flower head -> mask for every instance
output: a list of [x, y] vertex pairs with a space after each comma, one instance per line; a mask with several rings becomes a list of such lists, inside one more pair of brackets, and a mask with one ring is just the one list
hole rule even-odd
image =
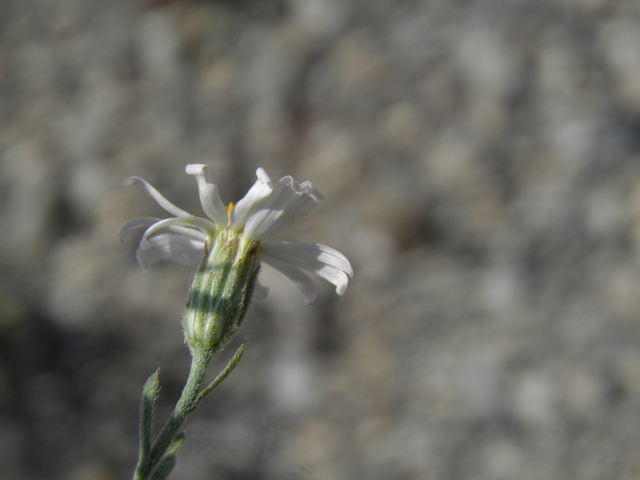
[[[330, 247], [312, 243], [295, 243], [273, 240], [273, 236], [278, 234], [300, 219], [325, 197], [309, 182], [299, 183], [289, 175], [274, 184], [263, 168], [258, 168], [256, 182], [237, 204], [225, 207], [220, 198], [213, 171], [210, 167], [198, 163], [186, 166], [186, 172], [195, 177], [203, 210], [208, 218], [196, 217], [172, 204], [147, 182], [137, 177], [128, 177], [123, 184], [136, 186], [150, 195], [163, 209], [172, 214], [172, 218], [137, 217], [125, 223], [120, 230], [121, 241], [133, 229], [146, 227], [136, 254], [139, 263], [144, 271], [161, 259], [194, 266], [200, 265], [197, 272], [218, 268], [233, 255], [232, 264], [237, 266], [251, 256], [250, 274], [255, 277], [260, 263], [267, 264], [287, 277], [298, 287], [306, 303], [313, 304], [318, 298], [317, 287], [305, 272], [310, 272], [334, 284], [338, 294], [343, 294], [353, 271], [346, 257]], [[268, 289], [252, 278], [252, 293], [261, 299], [267, 295]], [[230, 245], [224, 256], [220, 256], [220, 250]]]

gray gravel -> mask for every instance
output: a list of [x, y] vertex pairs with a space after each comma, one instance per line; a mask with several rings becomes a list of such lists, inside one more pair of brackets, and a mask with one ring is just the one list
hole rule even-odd
[[407, 1], [361, 0], [108, 0], [3, 0], [0, 4], [0, 475], [3, 480], [106, 480], [129, 478], [136, 461], [138, 399], [144, 381], [159, 366], [162, 370], [158, 422], [164, 421], [185, 380], [189, 359], [178, 322], [187, 296], [188, 269], [163, 263], [142, 274], [133, 257], [137, 238], [117, 239], [118, 226], [135, 215], [164, 215], [152, 200], [120, 183], [131, 174], [147, 179], [178, 206], [201, 215], [195, 183], [184, 171], [186, 163], [207, 163], [215, 169], [224, 202], [237, 201], [251, 185], [258, 165], [277, 178], [289, 174], [314, 183], [328, 198], [284, 237], [327, 244], [346, 254], [356, 273], [343, 298], [319, 281], [321, 301], [307, 308], [293, 286], [265, 270], [271, 297], [255, 302], [234, 344], [211, 368], [220, 369], [242, 340], [249, 339], [247, 353], [237, 369], [188, 422], [186, 441], [171, 479], [264, 480], [495, 480], [640, 479], [640, 3], [630, 0]]

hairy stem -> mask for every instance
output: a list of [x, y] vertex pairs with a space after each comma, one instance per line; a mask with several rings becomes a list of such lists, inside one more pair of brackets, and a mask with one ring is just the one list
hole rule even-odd
[[148, 480], [167, 452], [187, 416], [197, 407], [199, 394], [200, 389], [205, 375], [206, 369], [211, 359], [212, 355], [209, 351], [194, 351], [192, 354], [192, 362], [189, 376], [181, 395], [171, 415], [159, 436], [155, 444], [146, 458], [140, 458], [134, 476], [134, 480]]

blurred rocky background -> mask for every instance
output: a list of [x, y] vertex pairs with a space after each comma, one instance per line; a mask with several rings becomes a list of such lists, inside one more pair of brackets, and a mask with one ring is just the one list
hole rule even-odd
[[173, 480], [465, 480], [640, 479], [640, 2], [632, 0], [162, 0], [1, 0], [0, 7], [0, 479], [4, 480], [110, 480], [130, 478], [136, 460], [138, 400], [144, 380], [159, 366], [162, 370], [158, 422], [164, 422], [185, 380], [190, 360], [178, 325], [187, 294], [188, 269], [174, 264], [158, 264], [144, 275], [135, 262], [136, 234], [119, 244], [116, 231], [125, 220], [138, 215], [166, 215], [148, 196], [120, 184], [129, 175], [142, 176], [183, 209], [202, 215], [193, 178], [183, 173], [186, 163], [205, 162], [215, 168], [224, 202], [237, 201], [254, 181], [254, 169], [263, 165], [272, 176], [311, 180], [328, 198], [285, 237], [328, 244], [346, 254], [357, 272], [343, 298], [321, 280], [321, 301], [308, 308], [292, 285], [265, 270], [271, 297], [255, 302], [234, 344], [211, 367], [213, 377], [244, 338], [250, 342], [243, 361], [189, 421]]

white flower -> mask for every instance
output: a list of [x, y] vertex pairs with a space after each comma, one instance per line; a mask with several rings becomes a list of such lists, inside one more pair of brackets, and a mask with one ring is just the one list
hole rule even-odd
[[[205, 252], [210, 253], [219, 242], [238, 242], [238, 257], [255, 248], [258, 266], [262, 261], [290, 279], [300, 290], [306, 303], [311, 304], [318, 299], [317, 287], [305, 272], [310, 272], [334, 284], [339, 295], [343, 294], [348, 284], [348, 277], [353, 275], [352, 267], [344, 255], [327, 246], [311, 243], [295, 243], [272, 240], [273, 236], [283, 231], [305, 215], [325, 197], [309, 182], [299, 183], [289, 175], [274, 184], [263, 168], [257, 168], [258, 179], [245, 196], [234, 206], [225, 207], [220, 198], [212, 168], [201, 164], [192, 164], [186, 166], [186, 172], [196, 178], [202, 207], [208, 219], [194, 216], [172, 204], [147, 182], [137, 177], [129, 177], [124, 181], [124, 185], [133, 185], [147, 192], [163, 209], [172, 214], [174, 218], [137, 217], [125, 223], [119, 233], [121, 241], [133, 229], [146, 227], [135, 256], [144, 271], [159, 260], [169, 260], [185, 265], [198, 266], [205, 260]], [[269, 290], [258, 282], [253, 293], [259, 298], [264, 298]]]

